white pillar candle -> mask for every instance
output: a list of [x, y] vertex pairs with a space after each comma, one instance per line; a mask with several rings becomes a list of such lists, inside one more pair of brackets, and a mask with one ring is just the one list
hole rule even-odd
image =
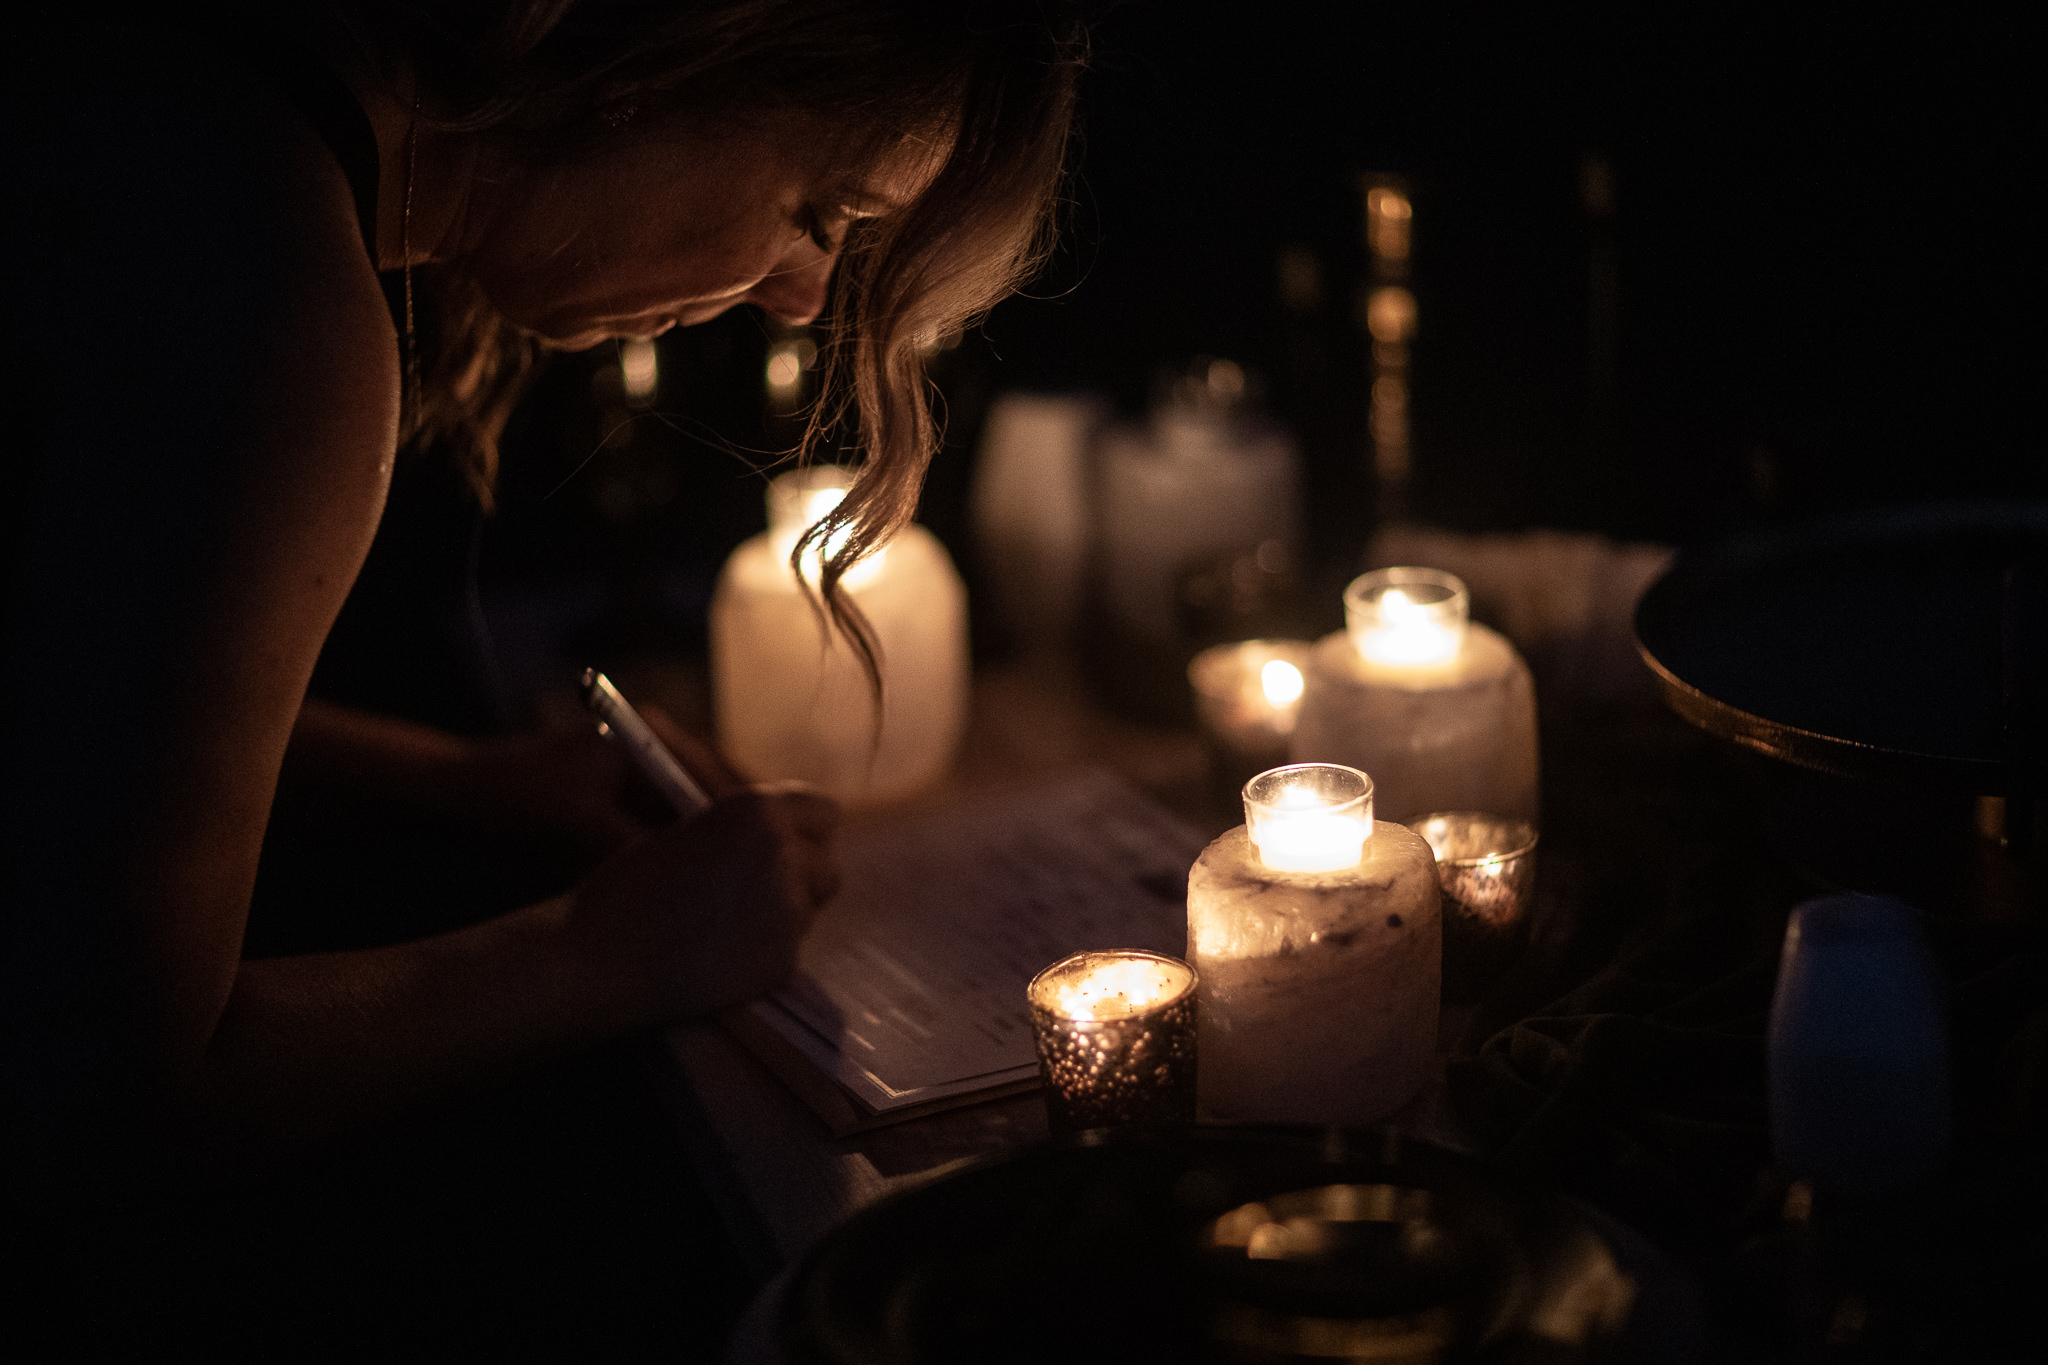
[[1361, 771], [1336, 765], [1308, 764], [1271, 770], [1245, 787], [1247, 823], [1209, 844], [1189, 874], [1187, 956], [1199, 975], [1199, 1117], [1220, 1122], [1372, 1123], [1384, 1118], [1421, 1091], [1433, 1066], [1438, 1008], [1441, 940], [1438, 884], [1430, 846], [1403, 826], [1374, 821], [1374, 782]]
[[1104, 605], [1118, 628], [1155, 643], [1177, 640], [1181, 631], [1177, 596], [1181, 580], [1192, 567], [1272, 541], [1291, 546], [1296, 536], [1297, 458], [1291, 441], [1281, 432], [1217, 411], [1177, 403], [1164, 406], [1146, 428], [1114, 427], [1101, 437], [1098, 465], [1099, 566]]
[[[870, 689], [854, 651], [830, 626], [792, 570], [788, 559], [802, 532], [837, 505], [850, 481], [846, 470], [822, 466], [781, 476], [769, 486], [770, 528], [739, 546], [722, 570], [711, 608], [711, 647], [718, 739], [740, 769], [758, 780], [795, 779], [810, 782], [846, 802], [875, 802], [905, 797], [939, 779], [950, 765], [966, 717], [969, 673], [964, 586], [943, 547], [922, 527], [911, 525], [845, 576], [844, 588], [866, 616], [880, 645], [885, 685], [879, 732]], [[819, 568], [813, 555], [804, 570], [814, 592]]]
[[1079, 395], [1007, 394], [992, 402], [983, 429], [970, 510], [987, 586], [1007, 630], [1024, 653], [1059, 657], [1071, 644], [1084, 590], [1090, 513], [1088, 503], [1088, 447], [1103, 417], [1100, 401]]
[[1405, 822], [1439, 810], [1480, 810], [1531, 821], [1538, 815], [1538, 751], [1533, 681], [1526, 663], [1504, 637], [1468, 619], [1469, 598], [1457, 577], [1433, 569], [1394, 568], [1363, 575], [1345, 593], [1347, 628], [1317, 643], [1305, 670], [1306, 691], [1288, 754], [1295, 762], [1334, 762], [1363, 768], [1373, 773], [1380, 813]]

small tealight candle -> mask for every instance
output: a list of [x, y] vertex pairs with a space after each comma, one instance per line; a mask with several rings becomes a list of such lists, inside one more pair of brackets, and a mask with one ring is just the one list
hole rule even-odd
[[1462, 581], [1448, 573], [1432, 569], [1397, 567], [1366, 574], [1351, 583], [1344, 595], [1347, 631], [1362, 659], [1381, 668], [1410, 671], [1440, 669], [1454, 660], [1462, 648], [1469, 621], [1469, 595]]
[[1406, 823], [1439, 809], [1478, 809], [1530, 820], [1537, 816], [1537, 735], [1533, 682], [1527, 665], [1506, 639], [1469, 619], [1469, 594], [1459, 578], [1426, 568], [1389, 568], [1355, 579], [1345, 593], [1347, 628], [1316, 643], [1304, 671], [1305, 691], [1288, 753], [1296, 761], [1336, 762], [1363, 768], [1375, 775], [1379, 813]]
[[1077, 953], [1042, 970], [1027, 987], [1050, 1125], [1056, 1133], [1140, 1123], [1186, 1122], [1193, 1117], [1196, 1070], [1196, 971], [1184, 962], [1158, 954], [1133, 950]]
[[1460, 1001], [1478, 998], [1527, 943], [1538, 834], [1532, 822], [1467, 811], [1437, 812], [1409, 825], [1433, 848], [1444, 901], [1444, 989], [1447, 1000]]
[[1433, 1065], [1438, 1002], [1440, 951], [1439, 891], [1430, 849], [1412, 830], [1373, 820], [1374, 783], [1364, 772], [1338, 765], [1307, 763], [1255, 776], [1243, 791], [1247, 823], [1209, 844], [1189, 874], [1189, 957], [1199, 975], [1201, 1069], [1197, 1108], [1203, 1119], [1227, 1122], [1375, 1123], [1418, 1093]]
[[1356, 769], [1330, 764], [1303, 764], [1271, 770], [1252, 779], [1243, 792], [1248, 834], [1264, 866], [1279, 871], [1307, 873], [1333, 872], [1358, 865], [1373, 823], [1373, 789], [1370, 777]]
[[[1253, 761], [1260, 770], [1284, 761], [1288, 739], [1295, 727], [1304, 686], [1303, 670], [1310, 647], [1306, 642], [1286, 640], [1254, 640], [1203, 649], [1187, 666], [1204, 730], [1227, 759]], [[1233, 788], [1253, 769], [1247, 768], [1232, 783]]]

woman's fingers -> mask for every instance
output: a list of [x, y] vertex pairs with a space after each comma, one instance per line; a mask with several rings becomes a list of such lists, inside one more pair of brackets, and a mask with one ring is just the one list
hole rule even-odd
[[750, 997], [781, 983], [793, 965], [799, 943], [839, 884], [831, 842], [838, 823], [837, 804], [810, 788], [778, 786], [740, 789], [698, 818], [672, 822], [599, 866], [578, 890], [575, 913], [607, 955], [643, 974], [664, 1013], [694, 1013]]

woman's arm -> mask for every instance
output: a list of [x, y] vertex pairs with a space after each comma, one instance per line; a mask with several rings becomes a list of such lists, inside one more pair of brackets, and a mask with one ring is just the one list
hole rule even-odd
[[834, 889], [828, 843], [838, 815], [829, 800], [805, 793], [753, 791], [723, 799], [704, 815], [661, 831], [600, 865], [577, 892], [463, 931], [389, 949], [244, 962], [207, 1054], [200, 1086], [209, 1149], [321, 1136], [451, 1087], [504, 1073], [527, 1061], [683, 1014], [706, 1011], [758, 995], [787, 977], [809, 911]]
[[483, 829], [566, 840], [594, 856], [616, 849], [674, 818], [657, 792], [634, 772], [622, 753], [589, 725], [484, 736], [460, 735], [417, 722], [308, 697], [294, 725], [282, 775], [286, 786], [341, 792], [381, 805]]

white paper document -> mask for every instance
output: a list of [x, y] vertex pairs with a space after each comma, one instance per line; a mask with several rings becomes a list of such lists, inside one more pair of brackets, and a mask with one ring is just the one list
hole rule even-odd
[[1203, 844], [1200, 836], [1112, 774], [1091, 772], [1036, 787], [964, 800], [956, 806], [886, 817], [850, 830], [842, 845], [843, 887], [801, 947], [798, 973], [783, 990], [728, 1015], [731, 1030], [788, 1078], [793, 1049], [855, 1102], [854, 1120], [826, 1115], [838, 1127], [1036, 1083], [1037, 1067], [1024, 988], [1033, 975], [1061, 957], [1080, 950], [1140, 948], [1179, 956], [1184, 952], [1186, 872]]

